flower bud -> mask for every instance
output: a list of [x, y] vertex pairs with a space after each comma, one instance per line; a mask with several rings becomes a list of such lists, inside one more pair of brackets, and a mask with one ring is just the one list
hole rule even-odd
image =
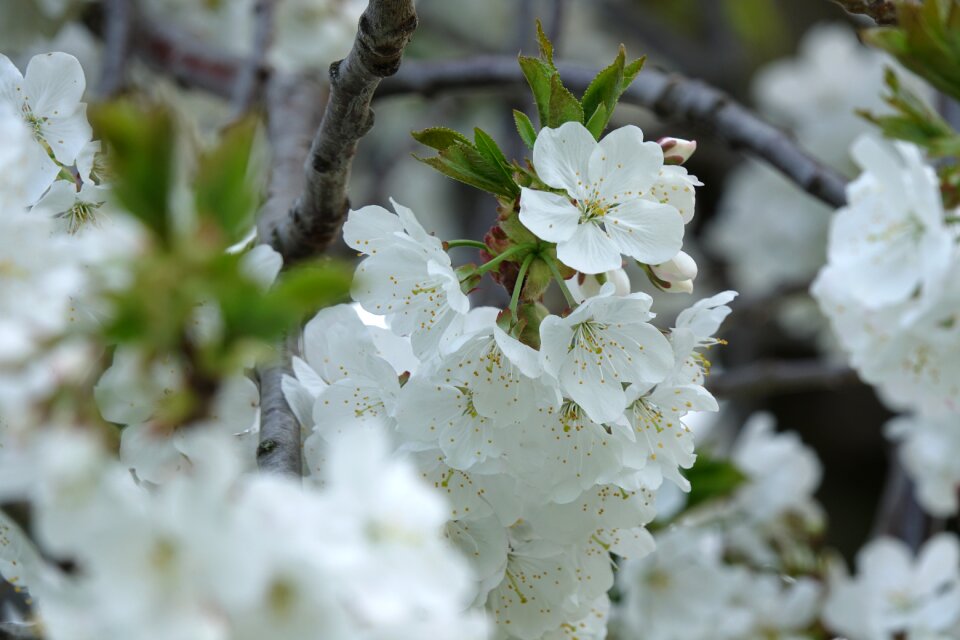
[[631, 285], [629, 277], [623, 267], [597, 275], [580, 274], [566, 281], [571, 293], [578, 303], [597, 295], [606, 282], [611, 282], [615, 289], [615, 295], [622, 296], [631, 294]]
[[669, 137], [665, 137], [658, 141], [664, 153], [664, 163], [670, 165], [680, 165], [687, 161], [693, 154], [697, 147], [696, 141], [687, 140]]
[[651, 265], [650, 269], [657, 278], [671, 285], [666, 289], [672, 292], [692, 292], [693, 282], [697, 275], [698, 271], [697, 265], [691, 256], [681, 250], [672, 260], [658, 265]]

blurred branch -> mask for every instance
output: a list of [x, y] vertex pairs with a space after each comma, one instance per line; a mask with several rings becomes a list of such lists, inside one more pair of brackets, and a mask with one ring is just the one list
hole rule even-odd
[[[705, 127], [735, 148], [746, 150], [776, 168], [805, 191], [833, 207], [841, 207], [845, 202], [846, 180], [838, 173], [822, 164], [798, 146], [788, 134], [770, 124], [723, 92], [700, 81], [648, 68], [643, 71], [623, 96], [622, 102], [647, 108], [666, 120]], [[429, 96], [448, 91], [517, 86], [524, 86], [525, 81], [514, 59], [507, 57], [480, 57], [463, 60], [438, 62], [411, 61], [394, 77], [383, 83], [378, 97], [413, 93]], [[566, 85], [576, 91], [584, 91], [595, 74], [595, 69], [576, 64], [560, 63], [558, 67]]]
[[900, 539], [915, 551], [921, 546], [927, 536], [928, 518], [916, 501], [913, 484], [900, 461], [896, 445], [892, 445], [889, 455], [887, 476], [875, 517], [871, 538], [890, 536]]
[[[801, 149], [792, 138], [722, 92], [703, 82], [647, 67], [623, 96], [623, 102], [648, 108], [666, 120], [706, 127], [733, 147], [744, 150], [772, 165], [803, 189], [834, 208], [844, 205], [846, 180]], [[337, 198], [324, 196], [321, 207], [291, 209], [289, 218], [271, 227], [271, 243], [287, 257], [302, 257], [325, 246], [335, 234], [346, 211], [345, 184], [357, 140], [366, 130], [353, 124], [345, 127], [345, 121], [366, 113], [372, 121], [369, 103], [374, 89], [383, 77], [365, 70], [356, 44], [349, 57], [334, 68], [336, 100], [327, 105], [326, 130], [322, 127], [315, 142], [325, 139], [327, 144], [315, 146], [311, 156], [320, 163], [309, 167], [311, 190], [310, 200], [316, 204], [316, 189], [322, 182], [328, 185], [328, 193], [343, 193], [342, 209], [338, 211]], [[229, 98], [243, 60], [222, 54], [167, 27], [138, 25], [137, 53], [153, 66], [165, 69], [180, 81]], [[411, 94], [430, 96], [451, 91], [487, 88], [518, 88], [526, 85], [514, 58], [494, 56], [435, 62], [411, 61], [380, 86], [376, 97]], [[566, 83], [574, 90], [585, 91], [596, 70], [582, 65], [560, 63], [560, 70]], [[394, 38], [392, 64], [386, 75], [395, 72], [409, 31], [386, 32], [388, 40]], [[347, 83], [339, 76], [345, 71], [356, 74]], [[412, 21], [406, 28], [415, 28], [415, 13]]]
[[244, 60], [213, 47], [173, 26], [146, 20], [138, 19], [135, 25], [132, 51], [149, 66], [170, 75], [174, 80], [188, 87], [202, 89], [224, 98], [231, 97]]
[[765, 396], [834, 389], [841, 386], [857, 384], [859, 379], [855, 372], [848, 367], [829, 364], [817, 359], [809, 360], [792, 360], [757, 362], [738, 368], [712, 374], [707, 379], [707, 388], [716, 395], [724, 397], [743, 396]]
[[268, 71], [266, 64], [267, 53], [273, 37], [276, 0], [257, 0], [253, 6], [254, 22], [254, 30], [251, 54], [237, 75], [234, 91], [233, 102], [235, 115], [239, 117], [251, 108], [256, 102], [262, 91]]
[[291, 358], [296, 349], [296, 341], [291, 336], [282, 347], [277, 361], [269, 365], [259, 367], [257, 371], [260, 385], [261, 426], [260, 433], [260, 441], [256, 454], [258, 466], [261, 471], [275, 473], [300, 478], [302, 467], [302, 453], [300, 425], [287, 403], [282, 390], [282, 380], [284, 375], [293, 375], [290, 366]]
[[881, 25], [892, 25], [897, 23], [897, 11], [895, 2], [892, 0], [831, 0], [836, 4], [840, 5], [849, 13], [864, 15], [868, 16]]
[[373, 126], [374, 114], [370, 107], [374, 92], [383, 78], [393, 75], [399, 68], [403, 52], [418, 24], [413, 0], [371, 0], [361, 18], [353, 48], [346, 58], [330, 66], [330, 94], [320, 126], [314, 138], [305, 167], [306, 177], [305, 189], [285, 218], [270, 226], [263, 238], [283, 255], [286, 262], [309, 257], [322, 251], [338, 232], [349, 208], [347, 189], [351, 165], [359, 140]]
[[107, 99], [121, 92], [125, 86], [126, 68], [129, 57], [130, 46], [135, 18], [132, 0], [106, 0], [104, 4], [104, 41], [103, 60], [98, 89], [98, 98]]

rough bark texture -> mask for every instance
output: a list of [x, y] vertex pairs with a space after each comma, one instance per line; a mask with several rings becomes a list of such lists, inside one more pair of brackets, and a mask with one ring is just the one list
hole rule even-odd
[[296, 340], [292, 338], [286, 342], [275, 363], [258, 368], [261, 398], [260, 402], [261, 414], [260, 440], [256, 454], [259, 469], [263, 472], [275, 473], [300, 479], [302, 467], [301, 427], [287, 404], [282, 389], [282, 379], [284, 375], [293, 375], [290, 367], [291, 357], [295, 349]]
[[[842, 206], [846, 200], [844, 192], [846, 181], [840, 174], [822, 164], [800, 148], [788, 134], [768, 123], [723, 92], [700, 81], [646, 67], [622, 97], [623, 102], [647, 108], [666, 120], [705, 127], [735, 148], [746, 150], [769, 163], [807, 192], [834, 207]], [[377, 96], [385, 96], [415, 93], [427, 96], [457, 90], [524, 85], [525, 81], [514, 59], [507, 57], [485, 57], [449, 62], [410, 62], [394, 77], [384, 82]], [[566, 85], [574, 91], [584, 91], [595, 74], [595, 70], [580, 65], [560, 63], [558, 67]]]
[[351, 164], [360, 138], [373, 127], [374, 115], [370, 106], [374, 93], [382, 79], [396, 73], [399, 68], [404, 49], [417, 26], [417, 19], [413, 0], [372, 0], [360, 20], [357, 36], [348, 57], [330, 66], [330, 94], [321, 124], [314, 139], [304, 167], [306, 178], [304, 190], [285, 218], [272, 225], [264, 239], [283, 255], [287, 263], [315, 255], [323, 250], [338, 233], [349, 208], [347, 192]]
[[895, 2], [891, 0], [832, 0], [837, 4], [841, 6], [849, 13], [859, 14], [868, 16], [881, 25], [892, 25], [897, 23], [897, 11]]

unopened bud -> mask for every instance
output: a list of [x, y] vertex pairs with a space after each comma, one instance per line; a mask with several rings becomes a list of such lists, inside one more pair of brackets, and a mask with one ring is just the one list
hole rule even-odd
[[597, 295], [605, 283], [609, 282], [614, 285], [615, 295], [622, 296], [631, 294], [631, 286], [629, 277], [623, 267], [597, 275], [580, 274], [566, 281], [571, 293], [578, 303]]
[[679, 138], [665, 137], [658, 141], [664, 153], [664, 163], [670, 165], [680, 165], [687, 161], [693, 154], [697, 147], [696, 141], [680, 139]]
[[652, 265], [651, 270], [658, 279], [670, 284], [668, 291], [692, 292], [693, 282], [698, 273], [697, 265], [691, 256], [681, 250], [673, 259], [659, 265]]

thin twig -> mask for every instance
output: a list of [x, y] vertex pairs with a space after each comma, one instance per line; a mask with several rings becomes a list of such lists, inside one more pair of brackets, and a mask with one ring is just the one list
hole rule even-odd
[[[700, 81], [647, 67], [623, 96], [623, 102], [647, 108], [666, 120], [705, 127], [736, 148], [746, 150], [766, 161], [807, 192], [834, 207], [841, 207], [846, 201], [844, 192], [846, 181], [840, 174], [822, 164], [802, 149], [783, 131], [768, 123], [723, 92]], [[507, 57], [483, 57], [456, 61], [434, 62], [410, 62], [395, 76], [384, 82], [378, 93], [379, 97], [414, 93], [428, 96], [455, 90], [523, 86], [524, 80], [514, 59]], [[561, 63], [557, 65], [566, 84], [575, 91], [584, 91], [595, 74], [595, 70], [578, 64]]]
[[891, 448], [888, 458], [887, 476], [874, 519], [871, 537], [891, 536], [900, 539], [915, 551], [921, 546], [927, 535], [928, 518], [916, 500], [914, 484], [903, 467], [895, 445]]
[[237, 117], [241, 116], [256, 104], [265, 84], [268, 71], [266, 64], [267, 54], [273, 37], [276, 0], [257, 0], [253, 6], [254, 24], [254, 30], [251, 54], [237, 76], [233, 99], [234, 113]]
[[283, 343], [278, 359], [272, 364], [260, 367], [257, 371], [260, 385], [260, 398], [261, 416], [260, 439], [256, 454], [258, 466], [261, 471], [291, 476], [297, 478], [301, 477], [302, 461], [301, 428], [296, 418], [290, 409], [283, 393], [282, 382], [284, 375], [293, 375], [290, 366], [291, 358], [296, 350], [296, 340], [292, 337]]
[[315, 255], [323, 250], [337, 234], [349, 208], [347, 189], [351, 165], [359, 140], [373, 127], [374, 115], [370, 106], [374, 92], [383, 78], [393, 75], [399, 69], [403, 52], [418, 24], [413, 0], [371, 0], [360, 20], [356, 39], [348, 57], [330, 66], [330, 95], [321, 124], [314, 139], [305, 165], [306, 183], [304, 191], [285, 218], [273, 225], [265, 239], [284, 256], [286, 263]]
[[880, 25], [892, 25], [897, 23], [897, 12], [896, 3], [891, 0], [831, 0], [836, 4], [840, 5], [849, 13], [865, 15], [871, 18]]
[[116, 95], [122, 91], [125, 85], [126, 71], [135, 16], [132, 0], [106, 0], [104, 4], [105, 15], [103, 60], [98, 89], [98, 94], [101, 99], [107, 99]]
[[762, 361], [726, 371], [714, 373], [707, 378], [707, 388], [716, 395], [724, 397], [743, 396], [767, 396], [823, 390], [829, 390], [858, 383], [859, 379], [855, 371], [845, 366], [831, 365], [815, 359], [807, 360]]

